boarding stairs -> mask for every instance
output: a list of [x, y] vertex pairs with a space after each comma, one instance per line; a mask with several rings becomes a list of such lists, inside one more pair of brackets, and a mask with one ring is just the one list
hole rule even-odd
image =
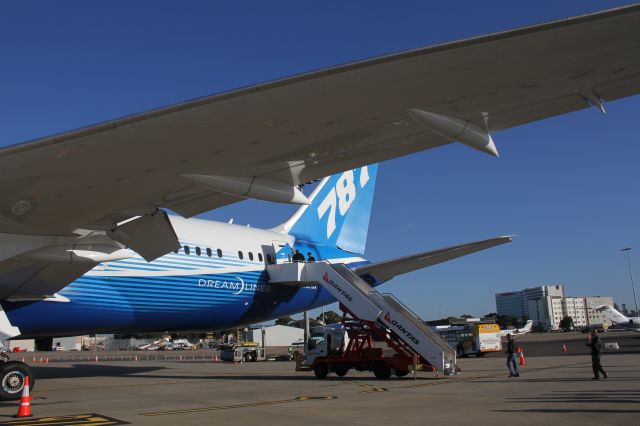
[[393, 331], [397, 337], [438, 371], [447, 374], [454, 373], [456, 369], [456, 352], [441, 337], [421, 320], [418, 316], [405, 306], [391, 294], [382, 294], [343, 264], [331, 264], [325, 260], [313, 263], [285, 263], [267, 266], [270, 277], [270, 282], [304, 286], [320, 285], [330, 293], [358, 319], [378, 324], [385, 328]]

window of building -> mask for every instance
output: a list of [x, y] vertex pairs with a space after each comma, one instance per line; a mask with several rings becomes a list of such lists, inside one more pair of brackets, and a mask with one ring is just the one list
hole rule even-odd
[[184, 248], [184, 252], [187, 256], [188, 255], [190, 254], [190, 250], [189, 246], [185, 245]]
[[220, 258], [222, 258], [222, 251], [221, 249], [217, 249], [217, 256]]

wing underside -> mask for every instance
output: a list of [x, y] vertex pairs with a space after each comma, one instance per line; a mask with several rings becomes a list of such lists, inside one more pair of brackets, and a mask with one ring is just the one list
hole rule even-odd
[[370, 264], [356, 268], [352, 271], [361, 276], [369, 274], [381, 281], [386, 281], [394, 277], [399, 275], [445, 262], [499, 245], [511, 242], [512, 238], [508, 236], [504, 236], [463, 244], [431, 251], [424, 252], [412, 255], [394, 259]]
[[292, 186], [344, 170], [448, 144], [456, 139], [415, 121], [407, 111], [415, 109], [441, 114], [488, 131], [500, 130], [635, 94], [640, 90], [640, 5], [633, 6], [414, 50], [318, 71], [183, 103], [0, 150], [1, 187], [0, 192], [0, 232], [67, 234], [78, 228], [111, 229], [119, 222], [136, 215], [151, 214], [161, 207], [170, 208], [187, 217], [247, 198], [242, 193], [205, 185], [184, 176], [209, 175], [245, 178], [263, 177]]

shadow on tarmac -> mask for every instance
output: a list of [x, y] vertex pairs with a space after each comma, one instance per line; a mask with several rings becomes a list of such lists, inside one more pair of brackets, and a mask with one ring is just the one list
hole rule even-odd
[[156, 371], [165, 369], [165, 367], [149, 366], [118, 366], [100, 365], [74, 364], [70, 368], [66, 367], [40, 367], [42, 366], [33, 367], [37, 379], [73, 378], [84, 377], [97, 377], [101, 376], [108, 377], [117, 377]]
[[[158, 372], [168, 368], [160, 366], [119, 366], [74, 364], [69, 367], [35, 367], [36, 379], [74, 378], [85, 377], [118, 377], [134, 375], [141, 379], [168, 379], [193, 381], [198, 380], [245, 380], [258, 381], [262, 380], [275, 381], [321, 381], [315, 377], [313, 373], [292, 375], [248, 374], [243, 375], [230, 373], [226, 374], [198, 375], [192, 374], [188, 375], [170, 374], [145, 374], [143, 373]], [[354, 377], [348, 375], [344, 377], [330, 376], [322, 381], [326, 382], [356, 381], [361, 382], [381, 382], [371, 374], [371, 376], [360, 376]], [[417, 377], [414, 381], [414, 377], [391, 377], [383, 382], [425, 382], [443, 380], [448, 377]]]
[[[543, 394], [537, 397], [509, 397], [504, 400], [509, 403], [540, 404], [548, 405], [567, 404], [575, 404], [579, 405], [584, 404], [600, 404], [604, 405], [611, 404], [632, 404], [635, 408], [640, 401], [640, 390], [626, 390], [609, 389], [598, 391], [591, 390], [579, 391], [555, 391]], [[582, 413], [586, 412], [597, 413], [614, 413], [627, 414], [640, 413], [640, 409], [625, 409], [618, 406], [610, 408], [584, 408], [584, 406], [577, 407], [557, 408], [502, 409], [500, 410], [491, 410], [497, 412], [521, 412], [544, 413], [569, 413], [578, 412]], [[626, 380], [637, 380], [630, 378]]]

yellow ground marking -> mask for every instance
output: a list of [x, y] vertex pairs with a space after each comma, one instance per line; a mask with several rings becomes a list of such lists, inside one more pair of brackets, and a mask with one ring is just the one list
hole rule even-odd
[[364, 383], [362, 383], [351, 381], [343, 381], [342, 383], [354, 384], [355, 385], [365, 388], [366, 390], [360, 392], [362, 393], [383, 392], [387, 391], [387, 389], [383, 387], [379, 387]]
[[65, 416], [60, 416], [36, 418], [27, 418], [7, 421], [2, 423], [3, 425], [38, 426], [50, 425], [61, 426], [71, 425], [94, 426], [123, 425], [130, 423], [97, 414], [85, 414]]
[[193, 413], [209, 411], [214, 411], [239, 408], [243, 408], [290, 403], [309, 400], [327, 400], [336, 399], [338, 396], [327, 395], [322, 396], [301, 396], [289, 399], [276, 400], [270, 401], [262, 401], [258, 402], [237, 404], [218, 406], [197, 408], [191, 409], [176, 410], [160, 412], [144, 413], [143, 416], [159, 416], [177, 414]]

